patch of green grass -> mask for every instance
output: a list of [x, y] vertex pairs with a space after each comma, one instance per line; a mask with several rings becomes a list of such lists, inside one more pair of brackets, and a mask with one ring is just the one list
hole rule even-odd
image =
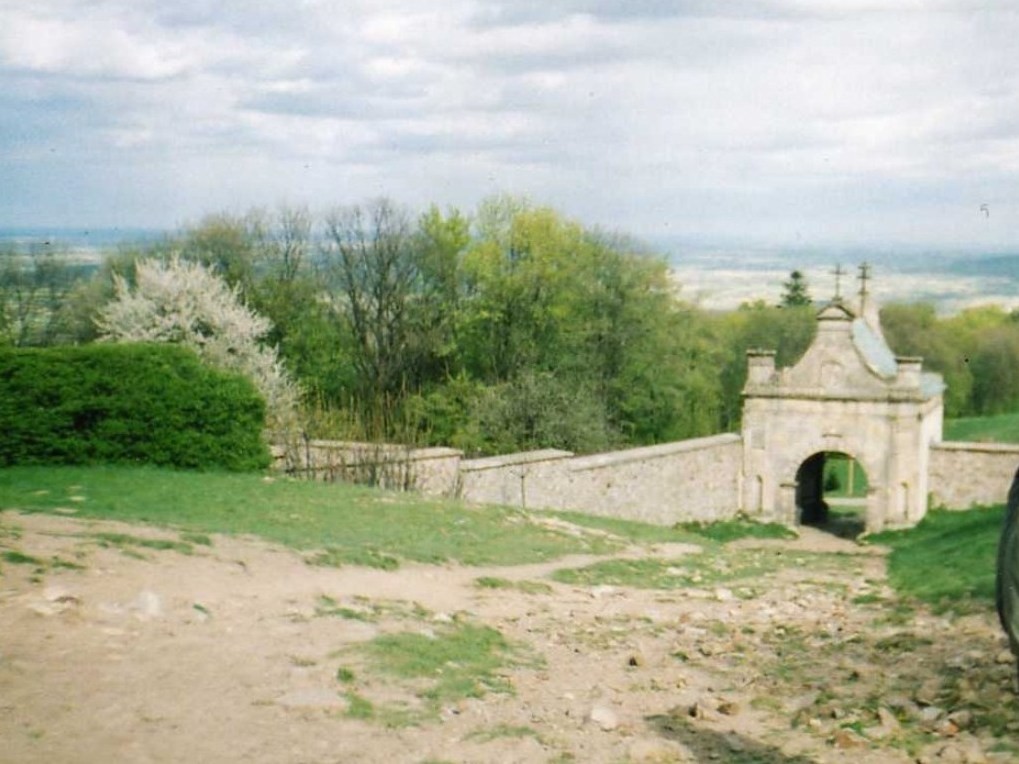
[[356, 596], [348, 599], [347, 604], [342, 604], [334, 598], [327, 595], [321, 595], [316, 602], [315, 615], [321, 617], [338, 617], [343, 619], [367, 622], [376, 622], [383, 616], [415, 621], [431, 620], [433, 614], [418, 603], [399, 600], [373, 600], [366, 597]]
[[539, 733], [533, 728], [528, 726], [524, 726], [500, 724], [493, 727], [477, 729], [465, 736], [465, 740], [481, 742], [490, 742], [497, 739], [509, 738], [516, 739], [528, 737], [532, 737], [539, 741], [543, 740]]
[[606, 532], [632, 543], [648, 544], [673, 542], [703, 544], [705, 540], [722, 543], [744, 538], [795, 538], [795, 533], [784, 526], [773, 523], [760, 523], [742, 516], [732, 520], [723, 521], [678, 523], [672, 526], [665, 526], [634, 521], [572, 512], [557, 511], [535, 514], [546, 514], [579, 526]]
[[825, 498], [834, 497], [851, 497], [862, 498], [867, 495], [868, 483], [864, 470], [857, 462], [844, 454], [836, 453], [826, 453], [822, 481]]
[[264, 477], [256, 474], [181, 472], [161, 469], [105, 466], [101, 467], [19, 467], [0, 469], [0, 508], [52, 512], [69, 504], [69, 496], [85, 494], [89, 500], [78, 505], [77, 517], [148, 523], [170, 527], [187, 534], [248, 534], [320, 555], [316, 561], [325, 564], [390, 564], [388, 558], [432, 563], [454, 561], [469, 565], [510, 565], [545, 561], [576, 553], [606, 554], [620, 549], [619, 540], [592, 533], [573, 533], [541, 523], [540, 519], [520, 510], [502, 507], [474, 507], [450, 500], [433, 500], [358, 486]]
[[736, 540], [746, 538], [771, 539], [791, 539], [796, 537], [795, 532], [785, 526], [775, 523], [759, 523], [744, 517], [740, 517], [732, 520], [712, 522], [694, 522], [677, 524], [677, 529], [686, 533], [723, 544]]
[[128, 534], [101, 532], [92, 535], [104, 546], [128, 547], [139, 547], [156, 550], [170, 550], [189, 555], [193, 553], [193, 546], [187, 542], [164, 539], [151, 539], [132, 536]]
[[366, 720], [374, 719], [375, 713], [375, 709], [373, 704], [368, 700], [362, 696], [356, 693], [348, 692], [345, 696], [349, 704], [346, 715], [351, 718]]
[[852, 604], [857, 605], [880, 604], [885, 602], [885, 598], [876, 593], [867, 593], [856, 596], [851, 600]]
[[910, 632], [900, 632], [878, 639], [874, 645], [877, 650], [882, 652], [901, 653], [907, 653], [912, 652], [921, 647], [925, 647], [933, 644], [933, 640], [926, 637], [916, 635]]
[[944, 424], [944, 439], [950, 441], [965, 441], [1019, 443], [1019, 412], [1015, 412], [991, 416], [963, 418], [946, 420]]
[[[307, 562], [312, 565], [326, 567], [342, 567], [346, 565], [352, 565], [390, 571], [398, 569], [400, 564], [398, 559], [369, 546], [358, 548], [337, 548], [333, 547], [308, 557]], [[432, 562], [441, 562], [441, 560], [435, 560]]]
[[355, 679], [355, 675], [353, 671], [345, 667], [342, 666], [337, 669], [336, 676], [337, 681], [347, 684], [352, 683]]
[[372, 704], [374, 718], [392, 726], [407, 723], [416, 723], [436, 718], [441, 706], [467, 698], [480, 698], [489, 693], [509, 693], [513, 690], [504, 674], [509, 667], [533, 662], [493, 628], [461, 622], [436, 633], [405, 632], [381, 635], [368, 642], [352, 648], [345, 653], [361, 657], [364, 662], [363, 674], [374, 675], [373, 685], [385, 680], [393, 681], [412, 692], [419, 702], [418, 708], [389, 704]]
[[497, 589], [509, 589], [519, 591], [528, 594], [547, 594], [552, 592], [552, 587], [544, 582], [534, 581], [513, 581], [508, 579], [497, 577], [484, 576], [475, 579], [474, 583], [478, 588]]
[[[843, 574], [859, 563], [853, 556], [797, 552], [792, 554], [775, 549], [751, 549], [736, 553], [716, 549], [672, 559], [650, 558], [605, 560], [580, 568], [568, 568], [555, 571], [551, 577], [556, 581], [576, 585], [607, 585], [666, 590], [698, 587], [703, 588], [724, 584], [729, 586], [741, 583], [755, 583], [760, 577], [791, 566], [808, 567], [818, 571], [830, 571]], [[754, 591], [751, 586], [745, 594], [741, 587], [732, 592], [736, 596], [753, 596]], [[814, 584], [826, 587], [834, 584]]]
[[379, 671], [402, 679], [426, 679], [434, 681], [434, 685], [424, 692], [425, 696], [438, 701], [468, 697], [482, 697], [487, 691], [508, 692], [509, 686], [496, 672], [505, 666], [511, 651], [508, 643], [498, 631], [489, 627], [465, 624], [435, 636], [408, 632], [378, 636], [365, 646], [365, 652], [373, 666]]
[[71, 561], [67, 561], [55, 556], [50, 559], [49, 565], [55, 569], [78, 570], [84, 570], [85, 566]]
[[211, 547], [213, 544], [211, 537], [209, 535], [200, 533], [186, 533], [179, 534], [181, 541], [189, 544], [205, 546]]
[[13, 564], [40, 565], [46, 564], [41, 560], [16, 550], [6, 550], [0, 553], [0, 558], [6, 562]]
[[589, 586], [602, 585], [626, 586], [638, 588], [657, 589], [689, 588], [704, 579], [699, 572], [682, 564], [680, 560], [673, 561], [657, 559], [623, 560], [614, 559], [599, 562], [585, 567], [561, 569], [553, 572], [552, 579], [563, 583]]
[[341, 605], [332, 597], [321, 595], [318, 600], [315, 610], [316, 616], [337, 617], [347, 620], [370, 622], [377, 620], [378, 612], [376, 608], [368, 606], [364, 607], [352, 607]]
[[605, 532], [631, 543], [641, 543], [645, 544], [679, 542], [697, 543], [698, 539], [695, 535], [681, 527], [665, 526], [634, 521], [567, 511], [534, 512], [537, 516], [545, 515], [560, 519], [577, 526]]
[[892, 550], [888, 559], [888, 579], [899, 595], [918, 599], [931, 605], [937, 612], [952, 611], [963, 613], [994, 608], [994, 576], [998, 541], [1004, 507], [998, 506], [963, 511], [931, 511], [917, 527], [907, 530], [882, 532], [868, 537], [869, 542], [888, 546]]

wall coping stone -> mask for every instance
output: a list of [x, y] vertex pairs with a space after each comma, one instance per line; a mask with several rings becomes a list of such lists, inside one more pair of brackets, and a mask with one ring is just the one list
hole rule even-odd
[[434, 447], [416, 448], [402, 444], [310, 439], [307, 444], [312, 448], [321, 450], [338, 451], [352, 451], [354, 456], [363, 457], [373, 455], [397, 456], [417, 460], [422, 460], [463, 456], [463, 450], [447, 447]]
[[460, 467], [462, 471], [471, 472], [529, 463], [555, 461], [568, 459], [574, 456], [573, 452], [555, 449], [540, 450], [467, 460], [462, 461]]
[[931, 450], [959, 451], [970, 451], [990, 453], [1015, 454], [1019, 454], [1019, 444], [998, 443], [990, 442], [978, 442], [944, 441], [931, 444]]
[[572, 471], [584, 471], [633, 462], [666, 457], [676, 454], [708, 449], [741, 442], [742, 438], [739, 434], [727, 433], [717, 435], [651, 446], [642, 447], [574, 458], [568, 468]]

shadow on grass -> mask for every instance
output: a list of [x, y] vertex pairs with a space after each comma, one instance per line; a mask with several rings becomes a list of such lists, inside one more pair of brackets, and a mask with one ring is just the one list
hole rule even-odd
[[696, 761], [718, 761], [733, 764], [816, 764], [815, 760], [801, 755], [789, 755], [774, 747], [732, 732], [724, 732], [698, 727], [690, 720], [672, 715], [656, 715], [647, 718], [652, 729], [667, 739], [679, 742], [688, 749]]

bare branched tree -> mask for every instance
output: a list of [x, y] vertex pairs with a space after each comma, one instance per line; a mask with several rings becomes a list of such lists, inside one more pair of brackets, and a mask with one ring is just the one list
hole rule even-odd
[[404, 383], [410, 330], [409, 316], [413, 294], [419, 274], [413, 251], [413, 229], [407, 214], [388, 200], [381, 199], [363, 206], [353, 206], [337, 209], [327, 216], [325, 225], [326, 241], [327, 276], [337, 290], [340, 299], [336, 307], [349, 326], [356, 348], [355, 363], [367, 389], [363, 391], [370, 400], [378, 403], [399, 391]]

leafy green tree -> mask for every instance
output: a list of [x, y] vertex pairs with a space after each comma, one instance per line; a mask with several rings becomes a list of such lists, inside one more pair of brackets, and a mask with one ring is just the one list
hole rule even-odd
[[962, 322], [947, 324], [938, 317], [933, 305], [924, 303], [908, 304], [888, 304], [881, 309], [882, 330], [890, 346], [897, 354], [923, 357], [925, 369], [942, 374], [947, 387], [944, 396], [945, 414], [950, 417], [964, 416], [975, 413], [972, 405], [973, 373], [969, 360], [975, 349], [972, 343], [973, 330]]
[[247, 219], [225, 214], [208, 215], [196, 225], [185, 230], [184, 234], [172, 242], [172, 250], [179, 258], [199, 263], [224, 279], [229, 286], [237, 288], [242, 296], [246, 296], [252, 286], [255, 276], [255, 264], [257, 257], [256, 243], [258, 234], [259, 215], [252, 213]]
[[1019, 410], [1019, 332], [1014, 324], [1003, 324], [990, 329], [980, 337], [969, 363], [973, 377], [972, 408], [977, 415], [990, 415]]
[[0, 343], [15, 346], [37, 346], [53, 344], [67, 334], [63, 310], [64, 301], [76, 278], [64, 254], [50, 251], [33, 253], [20, 252], [11, 247], [0, 250]]
[[807, 305], [776, 308], [759, 301], [742, 305], [737, 311], [717, 316], [714, 320], [717, 342], [725, 354], [718, 366], [718, 378], [721, 388], [722, 407], [719, 424], [722, 430], [731, 431], [740, 427], [742, 408], [742, 390], [746, 382], [747, 367], [746, 352], [751, 349], [767, 349], [776, 351], [776, 363], [780, 368], [795, 364], [810, 345], [816, 331], [816, 323], [813, 308]]
[[471, 240], [469, 218], [454, 208], [444, 214], [434, 205], [419, 217], [413, 243], [419, 276], [418, 293], [413, 306], [414, 319], [418, 330], [412, 349], [415, 365], [412, 384], [416, 388], [424, 387], [435, 381], [448, 378], [462, 370], [459, 348], [459, 334], [465, 291], [464, 257]]

